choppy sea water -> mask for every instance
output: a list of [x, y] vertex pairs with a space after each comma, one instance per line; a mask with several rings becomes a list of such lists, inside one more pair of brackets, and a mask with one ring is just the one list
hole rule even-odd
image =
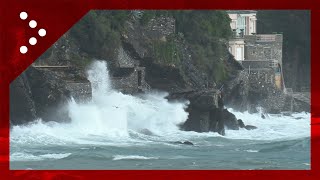
[[[184, 111], [189, 102], [169, 102], [165, 99], [166, 93], [152, 93], [138, 97], [123, 94], [112, 89], [109, 81], [107, 68], [104, 62], [99, 61], [94, 63], [88, 73], [88, 78], [93, 86], [93, 101], [85, 104], [80, 104], [70, 101], [69, 114], [72, 121], [68, 123], [44, 122], [38, 120], [31, 124], [22, 126], [14, 126], [10, 132], [10, 169], [17, 169], [310, 169], [310, 113], [297, 113], [290, 116], [276, 115], [268, 115], [266, 119], [262, 119], [260, 114], [253, 114], [236, 112], [230, 109], [238, 119], [242, 119], [245, 124], [255, 125], [259, 128], [251, 131], [242, 129], [238, 131], [226, 130], [226, 136], [221, 136], [216, 133], [201, 133], [180, 131], [177, 125], [183, 123], [189, 115]], [[171, 143], [176, 141], [191, 141], [195, 146]]]

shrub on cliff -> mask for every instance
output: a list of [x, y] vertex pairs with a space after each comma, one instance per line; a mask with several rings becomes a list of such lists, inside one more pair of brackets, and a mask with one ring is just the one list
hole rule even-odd
[[[176, 22], [176, 34], [180, 37], [185, 39], [192, 48], [192, 50], [196, 66], [208, 75], [209, 80], [220, 82], [226, 79], [228, 76], [227, 68], [224, 62], [228, 56], [227, 48], [224, 43], [231, 35], [230, 20], [225, 11], [202, 11], [185, 10], [181, 11], [144, 11], [141, 20], [142, 25], [147, 24], [152, 18], [162, 16], [171, 16], [175, 18]], [[164, 52], [168, 53], [170, 51], [163, 51], [164, 46], [167, 47], [171, 46], [175, 47], [174, 43], [170, 42], [171, 43], [162, 43], [162, 46], [157, 46], [156, 52]], [[171, 58], [175, 64], [178, 63], [177, 58]], [[170, 58], [161, 58], [166, 61]]]
[[[177, 42], [173, 39], [178, 36], [186, 40], [192, 51], [194, 63], [198, 68], [208, 76], [210, 81], [221, 82], [229, 76], [224, 62], [227, 58], [228, 52], [224, 42], [230, 37], [231, 33], [230, 24], [230, 20], [225, 11], [159, 11], [150, 10], [146, 11], [139, 11], [139, 13], [133, 13], [136, 11], [91, 11], [70, 30], [70, 36], [73, 43], [79, 46], [82, 53], [86, 53], [88, 57], [84, 63], [79, 63], [83, 66], [90, 62], [89, 57], [112, 60], [116, 55], [116, 49], [121, 45], [120, 34], [125, 31], [124, 23], [131, 19], [132, 15], [137, 14], [135, 18], [139, 18], [141, 25], [146, 25], [153, 17], [167, 16], [175, 17], [176, 23], [176, 34], [165, 42], [153, 42], [151, 43], [156, 60], [160, 63], [179, 66], [181, 54], [177, 48]], [[78, 56], [76, 53], [74, 59], [84, 59]]]
[[92, 56], [92, 57], [106, 59], [114, 56], [115, 51], [114, 50], [119, 47], [120, 43], [120, 33], [123, 29], [123, 23], [127, 20], [129, 15], [129, 11], [91, 11], [71, 29], [70, 34], [73, 41], [79, 44], [80, 50]]

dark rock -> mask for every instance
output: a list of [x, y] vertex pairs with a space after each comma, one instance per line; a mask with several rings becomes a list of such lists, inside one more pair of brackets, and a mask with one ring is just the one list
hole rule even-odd
[[216, 132], [220, 134], [221, 135], [225, 135], [225, 129], [223, 113], [222, 109], [214, 109], [210, 111], [210, 117], [209, 115], [210, 121], [210, 131]]
[[[230, 80], [226, 83], [225, 90], [225, 105], [235, 110], [242, 111], [247, 111], [250, 113], [258, 113], [257, 107], [262, 107], [265, 113], [279, 114], [283, 111], [291, 111], [298, 112], [305, 111], [310, 112], [310, 102], [307, 101], [309, 95], [302, 95], [300, 96], [295, 94], [291, 95], [286, 94], [275, 86], [274, 81], [269, 79], [274, 79], [274, 70], [270, 68], [263, 69], [251, 69], [250, 74], [249, 74], [248, 70], [239, 71], [237, 77]], [[299, 99], [304, 100], [299, 102]]]
[[223, 110], [218, 108], [218, 100], [220, 91], [213, 90], [211, 91], [196, 91], [180, 93], [173, 94], [168, 98], [174, 98], [183, 97], [189, 100], [190, 104], [187, 110], [189, 113], [189, 117], [185, 123], [182, 127], [182, 129], [187, 131], [206, 132], [212, 131], [217, 132], [222, 135], [225, 135], [224, 126], [225, 126], [224, 121], [223, 114], [224, 114]]
[[255, 126], [250, 125], [246, 125], [245, 128], [247, 130], [253, 130], [258, 128]]
[[261, 114], [261, 118], [264, 119], [266, 118], [264, 114]]
[[153, 136], [155, 134], [153, 133], [148, 129], [143, 129], [139, 131], [141, 133], [145, 135]]
[[76, 76], [72, 76], [73, 73], [66, 73], [66, 71], [55, 71], [43, 68], [39, 68], [29, 67], [24, 73], [11, 83], [10, 88], [10, 115], [11, 125], [25, 124], [37, 119], [40, 118], [44, 121], [69, 121], [68, 111], [66, 107], [72, 95], [76, 101], [80, 101], [83, 99], [91, 99], [91, 86], [89, 81]]
[[43, 121], [68, 121], [69, 119], [67, 110], [66, 106], [70, 98], [71, 94], [66, 88], [66, 84], [62, 80], [59, 73], [54, 72], [49, 70], [41, 70], [33, 68], [29, 68], [27, 71], [29, 82], [31, 89], [33, 95], [32, 98], [35, 104], [37, 112], [37, 117], [42, 118]]
[[247, 72], [248, 71], [237, 71], [237, 76], [226, 83], [224, 90], [225, 98], [224, 98], [226, 106], [234, 109], [235, 110], [243, 112], [244, 111], [249, 110], [251, 109], [247, 106], [251, 103], [248, 102], [249, 84], [249, 76]]
[[195, 145], [191, 142], [189, 141], [184, 141], [183, 144], [188, 145], [193, 145], [191, 146]]
[[242, 120], [240, 119], [239, 118], [238, 123], [239, 127], [241, 128], [245, 128], [245, 126]]
[[182, 129], [188, 131], [205, 132], [209, 132], [210, 122], [209, 113], [208, 111], [204, 111], [200, 109], [190, 108], [190, 107], [186, 110], [189, 112], [189, 116], [186, 122], [183, 124]]
[[224, 124], [228, 129], [235, 130], [239, 130], [239, 127], [237, 119], [234, 114], [230, 113], [227, 109], [224, 109], [223, 112], [223, 118]]
[[28, 80], [26, 76], [25, 72], [24, 72], [16, 79], [10, 84], [10, 121], [11, 125], [16, 125], [20, 124], [27, 123], [36, 119], [36, 110], [34, 102], [32, 98], [32, 95]]

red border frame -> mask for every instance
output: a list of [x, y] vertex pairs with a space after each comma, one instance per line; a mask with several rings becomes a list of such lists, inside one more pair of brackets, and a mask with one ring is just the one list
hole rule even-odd
[[[315, 116], [320, 114], [319, 104], [320, 92], [320, 84], [317, 83], [317, 70], [320, 66], [318, 59], [320, 59], [320, 54], [316, 52], [319, 48], [320, 36], [320, 28], [319, 24], [320, 14], [320, 1], [314, 0], [265, 0], [261, 1], [253, 0], [199, 0], [195, 1], [189, 0], [163, 0], [159, 1], [143, 0], [84, 0], [80, 1], [76, 0], [54, 0], [46, 2], [42, 0], [1, 0], [0, 5], [0, 98], [0, 113], [1, 117], [0, 126], [0, 170], [1, 178], [14, 178], [19, 179], [23, 178], [38, 179], [77, 179], [86, 178], [94, 179], [117, 178], [146, 178], [159, 179], [180, 178], [186, 179], [193, 178], [212, 178], [217, 177], [222, 178], [261, 179], [267, 179], [274, 178], [279, 179], [285, 176], [300, 179], [302, 178], [313, 179], [320, 175], [320, 154], [315, 152], [320, 152], [320, 132], [319, 119]], [[81, 170], [47, 170], [43, 171], [35, 170], [30, 171], [26, 170], [9, 170], [9, 84], [14, 79], [47, 49], [65, 32], [84, 15], [91, 9], [300, 9], [311, 10], [311, 66], [312, 87], [311, 88], [312, 101], [311, 113], [312, 111], [311, 142], [311, 170], [256, 170], [252, 171], [242, 170], [191, 170], [187, 171], [175, 170], [148, 170], [144, 171], [122, 170], [113, 171], [109, 170], [93, 171]], [[35, 19], [38, 23], [37, 29], [44, 28], [47, 30], [47, 35], [39, 39], [37, 45], [30, 47], [28, 53], [24, 55], [20, 54], [19, 49], [21, 45], [26, 44], [31, 36], [37, 36], [37, 30], [28, 28], [28, 22], [19, 20], [19, 15], [22, 10], [28, 12], [29, 18]]]

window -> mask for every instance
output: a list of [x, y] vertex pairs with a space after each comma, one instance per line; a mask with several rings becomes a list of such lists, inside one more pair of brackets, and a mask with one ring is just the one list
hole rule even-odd
[[236, 50], [236, 60], [243, 60], [243, 57], [242, 59], [243, 55], [243, 48], [241, 47], [237, 47]]

